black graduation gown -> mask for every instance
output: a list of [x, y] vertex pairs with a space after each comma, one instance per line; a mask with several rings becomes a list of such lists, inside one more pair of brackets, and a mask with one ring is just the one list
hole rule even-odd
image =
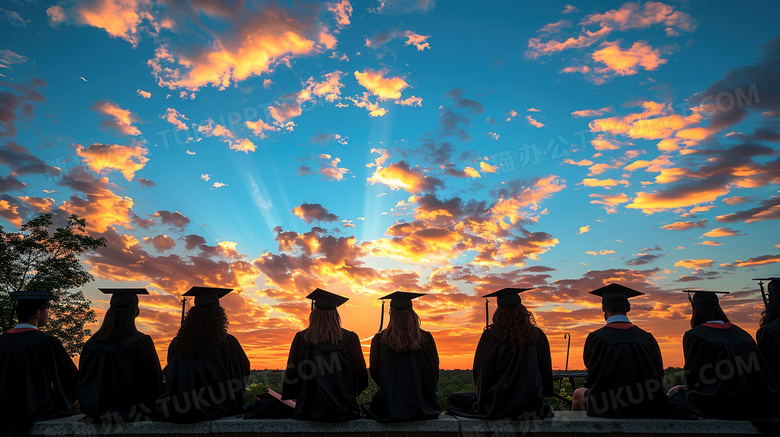
[[683, 348], [685, 360], [685, 398], [704, 415], [712, 418], [741, 420], [758, 418], [775, 417], [779, 414], [777, 386], [766, 360], [751, 336], [739, 327], [730, 323], [722, 324], [702, 324], [687, 331], [683, 338]]
[[609, 323], [588, 335], [584, 347], [584, 363], [588, 371], [584, 384], [588, 391], [588, 415], [600, 417], [665, 417], [668, 399], [663, 388], [663, 365], [661, 352], [657, 342], [651, 334], [630, 323]]
[[477, 389], [476, 393], [472, 392], [453, 393], [447, 400], [448, 414], [480, 419], [526, 419], [552, 417], [552, 411], [543, 396], [553, 396], [551, 353], [547, 338], [540, 328], [534, 328], [532, 342], [522, 349], [513, 348], [499, 339], [490, 329], [483, 332], [475, 353], [473, 369], [474, 381]]
[[439, 357], [433, 337], [429, 332], [422, 330], [423, 344], [421, 350], [413, 351], [397, 352], [381, 341], [383, 332], [377, 333], [372, 340], [370, 352], [370, 374], [379, 387], [371, 402], [363, 405], [363, 409], [368, 417], [381, 422], [394, 422], [436, 419], [441, 411], [436, 392], [439, 375]]
[[294, 419], [328, 422], [340, 422], [360, 418], [360, 412], [356, 398], [368, 385], [368, 376], [359, 338], [356, 333], [342, 328], [342, 339], [337, 343], [314, 344], [304, 339], [306, 330], [297, 333], [292, 342], [283, 384], [282, 399], [296, 399]]
[[167, 389], [165, 396], [157, 402], [157, 412], [162, 420], [183, 423], [211, 420], [242, 413], [244, 409], [244, 394], [250, 371], [250, 362], [236, 338], [229, 334], [227, 340], [216, 356], [181, 356], [176, 353], [175, 338], [169, 346], [167, 366], [162, 370], [165, 377]]
[[774, 376], [776, 383], [780, 384], [780, 318], [774, 321], [761, 327], [757, 332], [756, 337], [758, 346], [767, 360]]
[[151, 337], [136, 331], [133, 335], [118, 341], [106, 343], [97, 341], [94, 337], [88, 340], [81, 354], [79, 364], [80, 375], [78, 387], [78, 397], [82, 413], [94, 420], [110, 424], [119, 424], [150, 418], [155, 406], [155, 402], [163, 392], [161, 365]]
[[2, 404], [0, 411], [0, 437], [26, 435], [34, 422], [67, 416], [76, 399], [76, 389], [78, 381], [78, 369], [58, 339], [46, 333], [32, 329], [13, 329], [0, 335], [0, 397]]

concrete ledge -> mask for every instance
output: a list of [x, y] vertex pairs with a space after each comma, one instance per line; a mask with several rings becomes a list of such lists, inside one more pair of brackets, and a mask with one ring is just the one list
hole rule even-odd
[[685, 435], [751, 435], [761, 434], [760, 430], [747, 421], [703, 420], [636, 419], [612, 419], [587, 416], [585, 412], [563, 411], [556, 411], [553, 419], [520, 422], [516, 421], [485, 421], [458, 417], [460, 424], [460, 432], [465, 437], [474, 437], [478, 435], [508, 433], [514, 433], [518, 435], [551, 434], [562, 435], [636, 434], [647, 435], [662, 435], [666, 434]]
[[325, 437], [337, 434], [347, 434], [353, 437], [435, 437], [535, 436], [603, 436], [607, 435], [678, 436], [713, 436], [760, 435], [761, 431], [748, 421], [640, 419], [609, 419], [589, 417], [582, 412], [557, 411], [552, 419], [532, 421], [486, 421], [456, 417], [443, 414], [436, 420], [387, 424], [378, 423], [372, 420], [364, 419], [332, 424], [288, 419], [266, 420], [244, 420], [239, 416], [192, 424], [178, 424], [159, 422], [143, 422], [127, 424], [121, 427], [107, 427], [78, 421], [85, 416], [76, 416], [36, 423], [30, 435], [47, 437], [119, 435], [128, 436], [160, 436], [191, 435], [221, 437], [259, 436], [270, 437], [306, 437], [315, 434]]

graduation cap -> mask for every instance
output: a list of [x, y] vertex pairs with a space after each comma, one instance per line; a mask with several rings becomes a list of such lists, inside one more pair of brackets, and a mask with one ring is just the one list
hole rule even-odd
[[609, 301], [626, 301], [631, 298], [645, 294], [633, 289], [616, 283], [612, 283], [589, 292], [589, 293], [597, 296], [602, 297], [602, 303]]
[[197, 286], [194, 286], [182, 295], [186, 297], [195, 297], [194, 305], [199, 307], [218, 305], [220, 299], [229, 293], [234, 289]]
[[492, 297], [496, 297], [498, 307], [509, 308], [517, 308], [521, 301], [519, 294], [526, 291], [531, 290], [531, 288], [503, 288], [503, 289], [481, 296], [486, 298], [485, 305], [486, 305], [486, 326], [489, 326], [489, 301], [487, 298]]
[[98, 288], [102, 293], [111, 295], [110, 304], [111, 307], [128, 307], [138, 304], [138, 294], [149, 294], [146, 288]]
[[390, 299], [390, 308], [398, 310], [408, 310], [413, 308], [412, 300], [426, 294], [424, 293], [417, 293], [397, 291], [379, 298], [382, 302], [382, 311], [380, 321], [380, 327], [379, 331], [381, 331], [383, 326], [384, 310], [385, 299]]
[[20, 291], [9, 293], [9, 297], [13, 300], [55, 300], [56, 298], [51, 291], [41, 290], [26, 290], [24, 291]]
[[[728, 294], [731, 292], [721, 291], [697, 290], [681, 290], [685, 293], [688, 293], [688, 297], [689, 301], [693, 304], [703, 304], [718, 305], [719, 303], [718, 294]], [[693, 293], [693, 297], [691, 297], [691, 293]]]
[[312, 308], [315, 308], [323, 310], [334, 310], [349, 300], [348, 298], [318, 288], [305, 297], [312, 300]]
[[[771, 291], [775, 290], [775, 287], [770, 287], [769, 285], [774, 285], [780, 283], [780, 277], [769, 277], [767, 278], [754, 278], [753, 280], [759, 281], [759, 285], [761, 290], [762, 298], [766, 307], [768, 307], [769, 303], [769, 295]], [[771, 281], [768, 285], [766, 291], [764, 288], [764, 281]]]

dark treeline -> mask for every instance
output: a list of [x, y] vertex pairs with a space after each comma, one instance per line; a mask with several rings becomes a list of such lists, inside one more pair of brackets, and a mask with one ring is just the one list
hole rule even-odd
[[[473, 378], [472, 370], [440, 370], [437, 395], [441, 404], [446, 405], [447, 398], [451, 393], [471, 391], [476, 391]], [[252, 370], [245, 394], [246, 403], [250, 405], [255, 399], [255, 395], [267, 392], [269, 388], [280, 393], [282, 392], [283, 374], [282, 370]], [[682, 384], [683, 368], [670, 367], [665, 370], [664, 386], [667, 391], [674, 386]], [[566, 379], [561, 382], [555, 381], [554, 388], [560, 396], [570, 401], [574, 390], [568, 380]], [[358, 398], [358, 404], [369, 402], [378, 389], [376, 384], [369, 376], [369, 385]], [[564, 403], [559, 398], [545, 398], [551, 406], [558, 410], [569, 410], [571, 406], [570, 402]], [[583, 386], [583, 378], [575, 378], [575, 384], [578, 388]], [[584, 370], [570, 370], [574, 372], [581, 372]]]

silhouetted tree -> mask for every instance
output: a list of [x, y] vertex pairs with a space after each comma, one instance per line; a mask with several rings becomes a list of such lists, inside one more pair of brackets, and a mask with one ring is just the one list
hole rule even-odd
[[93, 280], [79, 259], [79, 255], [106, 245], [104, 237], [94, 238], [86, 232], [86, 219], [73, 215], [68, 218], [67, 225], [50, 232], [53, 225], [52, 214], [48, 213], [34, 218], [23, 224], [18, 232], [5, 232], [0, 225], [0, 313], [3, 331], [15, 325], [15, 316], [12, 312], [13, 305], [8, 292], [39, 289], [52, 291], [58, 299], [51, 304], [49, 324], [43, 329], [60, 339], [70, 356], [80, 353], [87, 337], [92, 333], [84, 325], [96, 321], [95, 312], [79, 287]]

